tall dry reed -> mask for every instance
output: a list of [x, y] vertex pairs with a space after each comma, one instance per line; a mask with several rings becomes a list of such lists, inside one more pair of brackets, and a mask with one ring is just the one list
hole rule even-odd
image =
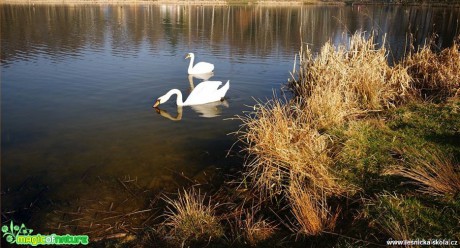
[[272, 100], [265, 104], [257, 104], [253, 113], [240, 117], [243, 123], [243, 127], [239, 132], [240, 140], [246, 144], [246, 151], [249, 155], [246, 165], [247, 169], [245, 175], [250, 181], [253, 188], [264, 192], [271, 196], [284, 195], [289, 188], [292, 177], [301, 178], [313, 186], [324, 189], [325, 192], [338, 193], [344, 190], [335, 183], [334, 176], [329, 167], [332, 161], [328, 155], [328, 135], [322, 134], [310, 126], [312, 120], [296, 103], [285, 104], [278, 100]]
[[298, 79], [288, 84], [295, 94], [304, 105], [303, 109], [311, 114], [313, 120], [320, 129], [327, 129], [342, 124], [347, 120], [356, 116], [395, 105], [404, 99], [410, 86], [410, 78], [403, 66], [390, 67], [387, 61], [388, 52], [383, 45], [378, 48], [373, 35], [366, 39], [364, 33], [355, 33], [346, 44], [334, 46], [330, 40], [323, 46], [318, 54], [314, 55], [308, 46], [300, 51], [300, 64]]
[[304, 185], [301, 181], [294, 179], [291, 184], [288, 190], [289, 194], [288, 198], [290, 203], [292, 213], [296, 221], [293, 228], [298, 233], [308, 235], [316, 235], [320, 234], [325, 230], [332, 230], [335, 226], [339, 211], [332, 212], [327, 202], [326, 195], [323, 193], [309, 186]]
[[404, 66], [408, 68], [408, 72], [413, 79], [413, 87], [418, 95], [424, 98], [439, 98], [444, 99], [447, 97], [460, 94], [460, 47], [458, 43], [460, 40], [460, 35], [457, 41], [450, 47], [445, 49], [440, 52], [435, 52], [433, 40], [416, 50], [412, 49], [411, 53], [407, 56], [403, 62]]

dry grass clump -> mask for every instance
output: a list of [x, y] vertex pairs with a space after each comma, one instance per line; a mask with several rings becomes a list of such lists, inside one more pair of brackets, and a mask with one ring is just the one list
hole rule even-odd
[[293, 182], [289, 189], [289, 200], [291, 207], [291, 211], [295, 219], [294, 230], [298, 233], [306, 235], [317, 235], [327, 229], [331, 230], [334, 229], [338, 215], [338, 210], [334, 215], [328, 206], [325, 195], [306, 186], [294, 179]]
[[181, 195], [180, 191], [177, 201], [165, 196], [165, 200], [168, 204], [167, 210], [165, 215], [166, 219], [163, 224], [170, 228], [169, 235], [183, 244], [189, 241], [205, 241], [221, 237], [223, 234], [223, 229], [214, 213], [216, 206], [212, 206], [209, 199], [208, 203], [205, 203], [205, 195], [201, 195], [199, 191], [197, 193], [194, 189], [187, 191], [185, 189]]
[[274, 234], [277, 229], [277, 225], [274, 222], [264, 218], [262, 216], [256, 217], [257, 211], [253, 208], [243, 210], [241, 214], [238, 215], [236, 221], [236, 225], [238, 229], [237, 232], [243, 235], [243, 237], [251, 246], [255, 246], [261, 242], [268, 239]]
[[285, 104], [277, 100], [273, 100], [264, 105], [260, 104], [255, 106], [255, 112], [239, 118], [243, 121], [243, 129], [239, 130], [240, 140], [246, 144], [246, 150], [250, 156], [246, 163], [247, 169], [246, 176], [252, 183], [252, 187], [271, 196], [282, 194], [286, 196], [285, 191], [289, 189], [290, 182], [293, 177], [300, 178], [313, 187], [322, 188], [325, 192], [334, 193], [344, 192], [342, 186], [337, 184], [329, 167], [332, 161], [328, 155], [328, 146], [329, 136], [322, 134], [310, 126], [312, 119], [295, 103]]
[[445, 49], [438, 53], [434, 52], [432, 48], [434, 46], [433, 42], [429, 42], [415, 52], [411, 52], [405, 59], [403, 63], [408, 69], [409, 74], [413, 79], [413, 86], [417, 91], [418, 94], [424, 98], [431, 98], [435, 97], [443, 99], [460, 93], [460, 47], [457, 41], [450, 47]]
[[412, 151], [409, 153], [417, 155], [411, 167], [404, 167], [400, 166], [387, 170], [386, 174], [403, 176], [414, 181], [412, 183], [420, 187], [419, 191], [435, 196], [457, 196], [460, 192], [460, 165], [455, 165], [448, 159], [444, 157], [438, 152], [432, 152], [424, 151], [422, 152]]
[[250, 157], [246, 164], [247, 168], [245, 175], [249, 180], [253, 189], [260, 191], [271, 197], [280, 197], [287, 199], [295, 220], [293, 231], [305, 235], [316, 235], [327, 229], [333, 229], [336, 217], [331, 216], [326, 203], [326, 197], [334, 195], [340, 195], [347, 191], [347, 187], [337, 182], [333, 169], [329, 146], [330, 139], [328, 135], [319, 133], [312, 125], [312, 117], [302, 110], [299, 104], [295, 102], [285, 104], [278, 100], [273, 100], [264, 105], [259, 104], [255, 106], [255, 111], [247, 116], [239, 118], [243, 121], [243, 129], [239, 131], [241, 141], [246, 142], [246, 149]]
[[301, 99], [304, 104], [304, 110], [310, 113], [319, 128], [328, 128], [341, 124], [351, 117], [365, 113], [369, 111], [380, 110], [401, 101], [409, 87], [410, 78], [403, 66], [390, 67], [387, 62], [387, 52], [384, 46], [377, 48], [372, 34], [367, 40], [363, 33], [357, 33], [349, 39], [349, 43], [335, 47], [329, 40], [321, 49], [320, 53], [314, 56], [308, 46], [300, 51], [300, 65], [298, 80], [290, 83], [290, 87], [294, 92], [297, 98]]

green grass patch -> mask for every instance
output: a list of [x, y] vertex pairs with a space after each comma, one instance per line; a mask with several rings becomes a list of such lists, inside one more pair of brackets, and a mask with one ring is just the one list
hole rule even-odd
[[451, 155], [455, 160], [460, 161], [460, 101], [457, 97], [444, 104], [424, 103], [426, 104], [415, 103], [404, 106], [389, 112], [388, 119], [388, 127], [397, 132], [406, 140], [407, 145], [412, 145], [418, 148], [426, 146], [431, 146], [443, 151], [447, 155]]
[[[380, 243], [390, 238], [402, 240], [427, 239], [460, 239], [460, 230], [457, 225], [460, 221], [460, 196], [458, 190], [452, 194], [443, 194], [429, 188], [433, 183], [452, 182], [458, 183], [460, 152], [460, 98], [453, 98], [441, 104], [426, 102], [411, 103], [352, 122], [330, 131], [335, 143], [336, 174], [340, 181], [353, 185], [360, 189], [359, 193], [351, 197], [359, 204], [353, 204], [349, 207], [362, 214], [355, 215], [354, 223], [347, 226], [353, 230], [343, 234], [359, 239]], [[422, 176], [419, 182], [396, 174], [386, 173], [390, 168], [416, 168], [431, 163], [427, 176], [432, 175], [434, 180], [424, 182]], [[336, 245], [341, 247], [360, 246], [367, 246], [371, 244], [346, 239], [339, 239]], [[443, 181], [442, 174], [436, 174], [445, 171], [441, 166], [452, 166], [452, 176]], [[438, 195], [429, 195], [430, 191]]]
[[339, 148], [336, 158], [336, 168], [338, 176], [341, 180], [358, 186], [367, 194], [375, 193], [384, 190], [395, 190], [400, 183], [392, 177], [383, 176], [384, 171], [394, 166], [408, 166], [420, 154], [413, 154], [421, 150], [434, 151], [439, 151], [445, 156], [450, 157], [455, 161], [460, 161], [460, 101], [456, 99], [444, 104], [427, 103], [413, 103], [386, 111], [368, 119], [351, 122], [342, 128], [333, 130], [332, 135], [336, 137]]
[[388, 238], [399, 240], [434, 239], [447, 239], [460, 240], [460, 229], [457, 227], [460, 220], [458, 213], [460, 210], [460, 203], [458, 200], [449, 202], [440, 201], [430, 198], [426, 198], [385, 193], [376, 196], [365, 208], [365, 215], [369, 222], [371, 227], [385, 232]]

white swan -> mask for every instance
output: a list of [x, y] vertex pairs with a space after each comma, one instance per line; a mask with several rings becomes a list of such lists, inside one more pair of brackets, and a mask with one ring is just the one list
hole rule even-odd
[[204, 74], [211, 73], [214, 69], [214, 65], [210, 63], [204, 62], [200, 62], [196, 64], [193, 67], [194, 59], [194, 53], [188, 53], [185, 59], [191, 58], [190, 63], [188, 69], [188, 74]]
[[223, 83], [220, 81], [205, 81], [197, 85], [193, 91], [190, 94], [187, 99], [183, 103], [182, 93], [177, 89], [173, 89], [164, 95], [158, 98], [153, 106], [156, 107], [161, 104], [169, 100], [172, 95], [177, 94], [176, 102], [178, 106], [183, 106], [196, 105], [208, 103], [222, 100], [228, 90], [230, 86], [229, 79], [226, 84], [219, 89], [217, 88]]

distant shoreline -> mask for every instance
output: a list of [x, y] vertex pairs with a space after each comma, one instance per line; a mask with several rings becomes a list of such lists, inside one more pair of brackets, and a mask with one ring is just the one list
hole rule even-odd
[[275, 1], [277, 0], [195, 0], [197, 1], [191, 0], [1, 0], [0, 5], [10, 4], [25, 5], [107, 5], [160, 5], [164, 4], [171, 5], [213, 5], [217, 6], [240, 5], [251, 5], [274, 6], [290, 6], [313, 5], [379, 5], [422, 6], [447, 6], [460, 7], [460, 2], [421, 1], [397, 0], [388, 1], [382, 0], [380, 1], [364, 0], [291, 0]]
[[129, 5], [143, 4], [152, 5], [166, 4], [177, 5], [239, 5], [237, 4], [244, 5], [258, 4], [267, 5], [302, 5], [304, 1], [284, 1], [280, 2], [274, 1], [264, 1], [252, 2], [244, 1], [240, 1], [212, 0], [200, 0], [196, 1], [190, 0], [132, 0], [125, 1], [127, 0], [2, 0], [0, 4], [25, 4], [29, 5], [38, 4], [66, 4], [106, 4]]

